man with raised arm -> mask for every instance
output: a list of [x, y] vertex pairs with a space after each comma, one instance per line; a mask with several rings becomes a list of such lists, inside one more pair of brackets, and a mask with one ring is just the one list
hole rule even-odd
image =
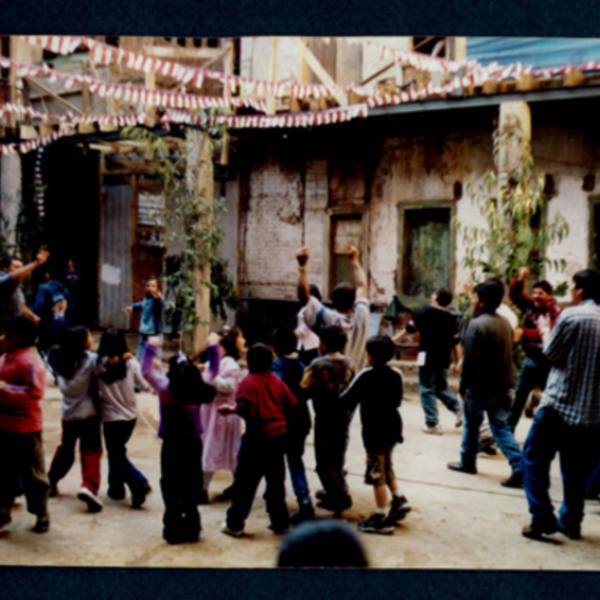
[[36, 257], [36, 260], [24, 266], [20, 258], [13, 256], [5, 256], [0, 263], [0, 322], [5, 318], [15, 316], [24, 315], [30, 318], [37, 324], [40, 319], [25, 305], [25, 299], [21, 290], [20, 283], [38, 267], [45, 263], [48, 260], [49, 254], [46, 250], [40, 249]]
[[359, 250], [353, 246], [348, 246], [348, 252], [354, 275], [354, 285], [345, 282], [336, 285], [331, 295], [333, 310], [325, 307], [319, 299], [310, 294], [308, 275], [309, 249], [305, 246], [296, 253], [298, 264], [298, 295], [301, 302], [306, 302], [304, 313], [304, 318], [308, 326], [316, 333], [323, 328], [334, 326], [342, 327], [348, 338], [344, 354], [351, 359], [358, 370], [366, 367], [366, 344], [369, 336], [370, 316], [368, 287], [366, 275], [360, 263], [359, 256]]

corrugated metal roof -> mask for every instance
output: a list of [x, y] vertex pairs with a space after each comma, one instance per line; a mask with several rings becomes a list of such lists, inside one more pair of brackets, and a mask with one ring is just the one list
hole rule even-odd
[[545, 38], [467, 37], [467, 58], [476, 60], [483, 64], [487, 64], [494, 61], [503, 64], [520, 63], [537, 68], [559, 67], [564, 65], [579, 64], [594, 60], [600, 60], [600, 39], [586, 38]]

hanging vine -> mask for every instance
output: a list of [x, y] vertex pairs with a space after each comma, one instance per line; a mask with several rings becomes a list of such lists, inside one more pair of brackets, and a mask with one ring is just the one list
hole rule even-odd
[[[202, 148], [198, 156], [188, 156], [190, 149], [180, 150], [172, 156], [165, 140], [147, 129], [138, 127], [124, 129], [122, 135], [128, 139], [143, 142], [140, 151], [152, 166], [154, 173], [163, 181], [165, 198], [168, 239], [182, 248], [181, 253], [171, 263], [174, 268], [167, 281], [172, 296], [167, 303], [167, 309], [171, 314], [177, 311], [182, 313], [181, 321], [184, 332], [191, 332], [199, 325], [208, 325], [198, 314], [195, 305], [202, 285], [211, 289], [211, 308], [214, 314], [224, 315], [224, 306], [235, 307], [238, 301], [234, 286], [227, 274], [227, 262], [219, 249], [225, 233], [213, 217], [226, 209], [222, 200], [216, 199], [209, 204], [206, 200], [206, 190], [196, 188], [194, 184], [200, 177], [198, 170], [204, 168], [201, 160]], [[210, 155], [217, 150], [218, 146], [214, 139], [223, 133], [217, 128], [208, 130], [209, 136], [203, 136], [203, 143], [210, 144]], [[210, 280], [200, 277], [198, 266], [210, 265]]]

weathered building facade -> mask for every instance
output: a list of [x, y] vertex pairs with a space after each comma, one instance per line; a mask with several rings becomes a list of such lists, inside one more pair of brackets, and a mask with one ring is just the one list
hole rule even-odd
[[[465, 247], [452, 226], [453, 217], [464, 223], [478, 223], [481, 219], [468, 192], [493, 165], [492, 136], [500, 116], [498, 99], [483, 105], [460, 108], [439, 103], [437, 109], [384, 115], [313, 131], [253, 132], [240, 141], [240, 253], [239, 283], [242, 296], [295, 299], [296, 271], [294, 251], [305, 244], [311, 249], [310, 276], [328, 298], [335, 283], [351, 275], [344, 254], [348, 243], [359, 244], [368, 270], [371, 298], [376, 305], [385, 306], [397, 293], [415, 296], [429, 295], [437, 285], [447, 285], [458, 291], [470, 276], [462, 266]], [[551, 176], [552, 185], [546, 218], [551, 220], [558, 210], [568, 221], [572, 231], [565, 241], [549, 248], [548, 257], [567, 259], [566, 274], [548, 270], [546, 275], [554, 284], [565, 280], [570, 273], [588, 266], [598, 266], [597, 243], [600, 197], [594, 187], [600, 167], [600, 130], [593, 120], [600, 103], [600, 98], [577, 99], [575, 93], [563, 98], [537, 98], [530, 102], [532, 150], [537, 170]]]

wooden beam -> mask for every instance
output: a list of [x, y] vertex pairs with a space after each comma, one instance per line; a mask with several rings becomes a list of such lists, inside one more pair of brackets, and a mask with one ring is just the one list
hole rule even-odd
[[161, 46], [146, 46], [143, 53], [157, 58], [170, 59], [174, 60], [179, 59], [206, 60], [217, 60], [222, 52], [222, 48], [193, 48]]
[[300, 48], [301, 55], [306, 61], [308, 65], [315, 74], [322, 82], [324, 84], [332, 89], [332, 93], [336, 100], [340, 106], [348, 106], [348, 99], [346, 94], [339, 92], [335, 90], [336, 83], [328, 72], [324, 68], [319, 61], [302, 40], [298, 39], [298, 43]]
[[63, 104], [72, 110], [80, 114], [84, 114], [81, 110], [74, 105], [67, 101], [51, 90], [36, 80], [32, 78], [27, 77], [26, 80], [31, 84], [43, 91], [48, 95], [57, 101]]
[[[84, 81], [83, 86], [82, 92], [83, 100], [84, 112], [86, 115], [90, 113], [91, 106], [89, 84]], [[82, 61], [81, 69], [82, 67], [82, 74], [86, 77], [89, 73], [89, 60], [86, 59]]]

